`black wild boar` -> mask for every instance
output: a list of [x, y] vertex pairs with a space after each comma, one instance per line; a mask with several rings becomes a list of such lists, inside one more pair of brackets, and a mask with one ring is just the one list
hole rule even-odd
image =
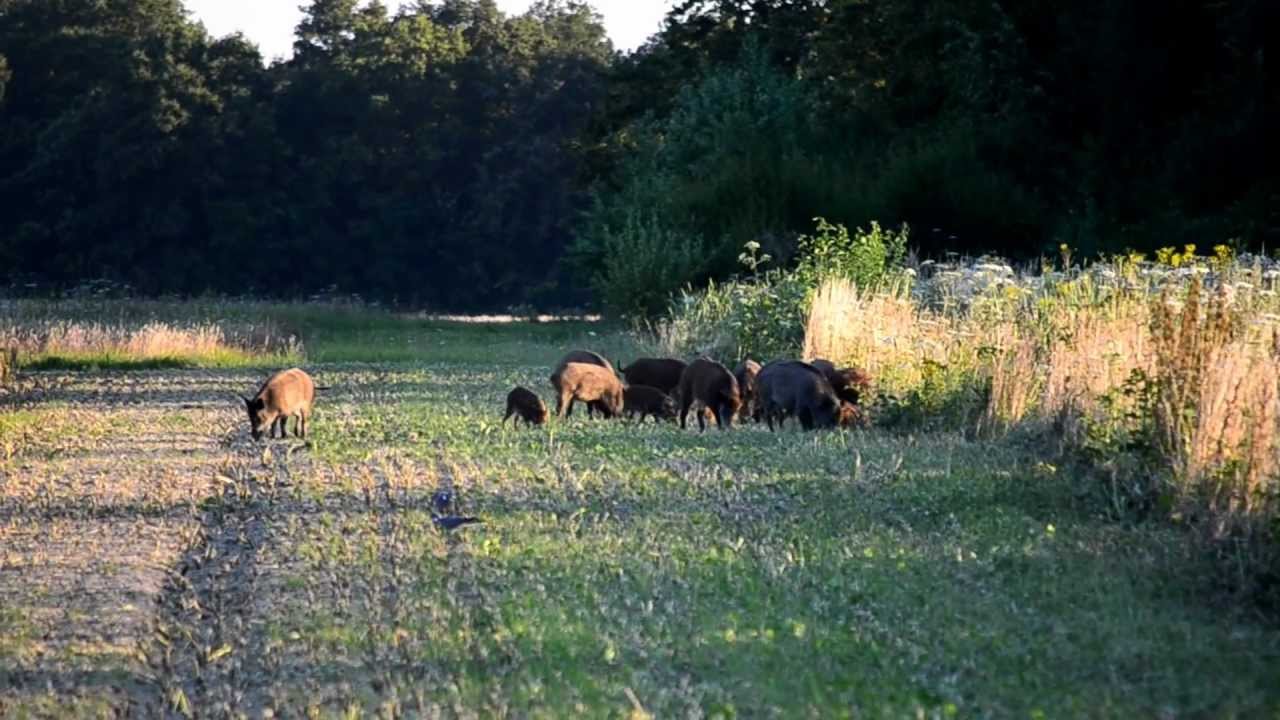
[[306, 437], [307, 425], [313, 406], [316, 388], [312, 379], [307, 373], [296, 367], [276, 373], [265, 382], [254, 398], [243, 397], [249, 416], [252, 436], [255, 440], [260, 439], [264, 431], [270, 431], [269, 437], [274, 437], [277, 426], [281, 438], [286, 436], [287, 417], [296, 416], [294, 435], [300, 437]]
[[559, 418], [564, 419], [570, 415], [574, 401], [582, 401], [593, 407], [607, 418], [620, 415], [624, 407], [624, 397], [622, 383], [610, 369], [594, 364], [570, 362], [560, 368], [549, 378], [557, 393], [557, 402], [556, 411]]
[[[698, 358], [688, 365], [682, 375], [680, 385], [680, 426], [685, 429], [688, 412], [695, 401], [700, 402], [714, 414], [722, 431], [732, 426], [732, 418], [741, 408], [741, 397], [737, 382], [732, 373], [721, 364], [707, 358]], [[697, 414], [700, 430], [705, 430], [706, 422], [702, 413]]]
[[652, 416], [657, 423], [666, 420], [675, 420], [676, 414], [676, 404], [673, 398], [658, 388], [645, 385], [630, 384], [624, 390], [624, 402], [625, 414], [629, 417], [634, 417], [638, 415], [641, 422], [648, 416]]
[[[559, 373], [570, 363], [581, 363], [595, 365], [605, 368], [613, 374], [614, 368], [605, 357], [592, 351], [584, 350], [574, 350], [566, 354], [557, 365], [553, 372], [553, 376]], [[587, 402], [588, 417], [593, 417], [597, 411], [609, 418], [608, 413], [599, 401]]]
[[776, 419], [780, 429], [788, 416], [796, 416], [805, 430], [834, 427], [839, 420], [840, 406], [833, 390], [821, 371], [810, 364], [798, 361], [778, 361], [765, 365], [758, 377], [759, 407], [772, 432]]
[[734, 369], [734, 376], [738, 383], [742, 399], [742, 405], [740, 413], [740, 419], [744, 420], [748, 417], [759, 417], [755, 409], [757, 382], [757, 377], [761, 367], [755, 360], [745, 359]]
[[503, 425], [514, 414], [518, 420], [513, 420], [513, 426], [521, 419], [528, 425], [543, 425], [548, 418], [548, 411], [544, 403], [535, 393], [520, 385], [511, 390], [507, 397], [506, 412], [502, 421]]
[[687, 366], [685, 362], [677, 359], [661, 358], [640, 358], [620, 370], [629, 385], [643, 385], [656, 388], [665, 394], [673, 396], [678, 391], [681, 376]]

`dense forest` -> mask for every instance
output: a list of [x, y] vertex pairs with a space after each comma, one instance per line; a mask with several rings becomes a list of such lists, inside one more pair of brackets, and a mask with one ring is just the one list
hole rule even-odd
[[926, 256], [955, 251], [1035, 258], [1065, 243], [1082, 255], [1174, 245], [1280, 248], [1280, 182], [1273, 133], [1280, 92], [1264, 51], [1280, 22], [1280, 4], [1267, 0], [678, 0], [650, 41], [633, 53], [616, 52], [590, 4], [549, 0], [513, 17], [489, 0], [419, 0], [391, 10], [381, 1], [311, 0], [296, 34], [292, 59], [269, 64], [243, 36], [213, 38], [174, 0], [0, 0], [0, 283], [55, 290], [99, 279], [130, 285], [135, 292], [296, 297], [331, 291], [396, 304], [457, 310], [598, 304], [610, 258], [635, 258], [665, 288], [731, 274], [743, 244], [753, 240], [783, 263], [818, 215], [849, 225], [910, 225], [910, 245]]

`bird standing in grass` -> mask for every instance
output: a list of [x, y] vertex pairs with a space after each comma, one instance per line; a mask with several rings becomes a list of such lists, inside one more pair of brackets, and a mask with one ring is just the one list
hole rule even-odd
[[434, 524], [443, 530], [450, 531], [468, 524], [475, 524], [484, 522], [477, 517], [449, 515], [446, 514], [452, 504], [454, 494], [449, 490], [439, 490], [433, 493], [431, 500], [432, 506], [432, 519]]

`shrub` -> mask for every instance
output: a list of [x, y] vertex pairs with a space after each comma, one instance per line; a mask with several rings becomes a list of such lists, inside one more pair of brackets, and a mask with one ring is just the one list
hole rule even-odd
[[852, 281], [860, 288], [871, 288], [892, 268], [900, 266], [905, 257], [909, 231], [905, 224], [896, 232], [883, 230], [878, 222], [872, 222], [870, 232], [860, 229], [852, 236], [844, 225], [831, 223], [819, 216], [815, 219], [817, 233], [811, 236], [802, 236], [799, 242], [801, 260], [796, 271], [807, 284], [816, 287], [821, 280], [831, 277], [842, 277]]
[[666, 226], [652, 213], [631, 212], [621, 228], [601, 228], [603, 253], [600, 270], [593, 278], [593, 285], [610, 309], [623, 316], [648, 316], [656, 314], [667, 307], [674, 292], [701, 277], [706, 262], [704, 244], [697, 239]]

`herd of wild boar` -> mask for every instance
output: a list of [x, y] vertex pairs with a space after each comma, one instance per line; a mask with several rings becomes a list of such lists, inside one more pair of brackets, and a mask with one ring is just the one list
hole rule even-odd
[[[763, 366], [747, 358], [732, 371], [712, 358], [700, 357], [688, 363], [674, 358], [641, 358], [617, 371], [600, 353], [576, 349], [560, 360], [549, 378], [556, 397], [556, 416], [569, 418], [576, 402], [585, 403], [589, 417], [597, 413], [607, 418], [623, 416], [675, 421], [686, 428], [689, 411], [693, 409], [701, 430], [711, 421], [724, 430], [731, 427], [735, 418], [766, 422], [771, 430], [782, 427], [787, 417], [795, 417], [805, 430], [857, 425], [863, 416], [858, 402], [869, 386], [869, 376], [855, 368], [838, 368], [830, 361], [816, 360], [810, 363], [796, 360], [775, 361]], [[541, 399], [528, 388], [516, 387], [509, 393], [503, 423], [513, 416], [529, 424], [543, 424], [550, 414]]]
[[[592, 351], [576, 350], [565, 355], [552, 371], [550, 381], [556, 396], [556, 415], [562, 419], [569, 417], [577, 401], [586, 405], [588, 416], [654, 418], [656, 422], [677, 420], [685, 429], [690, 410], [694, 410], [701, 431], [711, 421], [724, 430], [732, 427], [735, 418], [766, 422], [771, 431], [782, 427], [786, 419], [794, 416], [805, 430], [852, 426], [862, 423], [860, 400], [869, 387], [870, 378], [857, 368], [838, 368], [827, 360], [780, 360], [763, 365], [747, 358], [732, 371], [712, 358], [700, 357], [688, 363], [673, 358], [641, 358], [617, 371], [605, 357]], [[244, 397], [253, 438], [285, 436], [287, 419], [295, 417], [294, 436], [305, 437], [317, 387], [308, 373], [294, 367], [271, 375], [253, 398]], [[502, 423], [513, 417], [535, 426], [546, 422], [550, 413], [539, 395], [521, 386], [509, 392]]]

